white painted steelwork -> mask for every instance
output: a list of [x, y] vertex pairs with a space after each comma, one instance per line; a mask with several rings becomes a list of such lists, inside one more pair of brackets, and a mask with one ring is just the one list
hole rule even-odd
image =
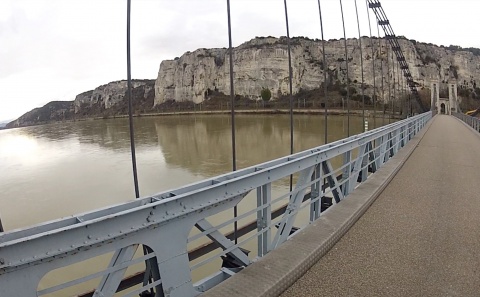
[[[130, 202], [71, 217], [49, 222], [32, 227], [0, 234], [0, 296], [18, 296], [27, 297], [42, 296], [98, 278], [93, 296], [112, 296], [119, 288], [127, 267], [137, 263], [145, 263], [147, 274], [142, 286], [121, 296], [137, 296], [142, 292], [150, 290], [157, 296], [185, 297], [198, 295], [232, 275], [285, 242], [295, 231], [299, 212], [304, 209], [309, 213], [308, 221], [313, 221], [321, 217], [321, 204], [325, 196], [331, 196], [337, 204], [342, 202], [353, 190], [393, 156], [431, 119], [433, 113], [429, 112], [338, 141], [241, 170], [222, 175], [180, 188]], [[111, 252], [113, 255], [107, 269], [47, 288], [39, 288], [39, 283], [46, 274], [58, 268], [67, 266]], [[213, 261], [217, 261], [222, 257], [229, 256], [239, 267], [233, 268], [219, 268], [218, 272], [194, 284], [191, 271]], [[221, 231], [248, 216], [256, 216], [256, 228], [240, 237], [237, 245]], [[217, 225], [211, 224], [210, 217], [232, 208], [251, 196], [258, 207], [241, 212], [238, 217], [225, 220]], [[193, 262], [189, 259], [188, 243], [205, 237], [218, 246], [217, 250], [207, 253]], [[272, 183], [293, 175], [298, 176], [295, 187], [290, 191], [284, 187], [284, 192], [276, 197], [272, 193]], [[273, 205], [283, 201], [287, 203], [281, 215], [275, 219]], [[257, 246], [257, 251], [247, 256], [241, 248], [252, 242]], [[134, 258], [135, 252], [140, 245], [146, 247], [147, 254]], [[343, 158], [343, 164], [335, 168], [332, 160], [337, 157]], [[199, 229], [197, 233], [191, 233], [192, 229]]]

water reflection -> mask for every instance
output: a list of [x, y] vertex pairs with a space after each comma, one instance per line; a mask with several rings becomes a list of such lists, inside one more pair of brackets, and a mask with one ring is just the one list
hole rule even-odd
[[[180, 117], [155, 119], [155, 126], [159, 143], [164, 154], [167, 163], [185, 168], [195, 173], [214, 175], [222, 173], [231, 169], [231, 130], [229, 117], [223, 116], [202, 117]], [[236, 116], [236, 128], [237, 159], [238, 167], [242, 168], [287, 155], [290, 151], [290, 125], [288, 116], [284, 115], [266, 116]], [[294, 124], [295, 129], [294, 138], [294, 148], [296, 152], [321, 145], [324, 139], [323, 118], [319, 116], [296, 116]], [[329, 142], [346, 136], [344, 119], [340, 117], [332, 117], [330, 121]], [[355, 134], [361, 131], [361, 118], [352, 118], [357, 128]]]
[[[87, 211], [97, 208], [134, 199], [134, 194], [130, 158], [129, 128], [127, 119], [110, 119], [56, 124], [0, 131], [0, 212], [6, 229], [16, 228]], [[145, 117], [135, 119], [135, 133], [140, 188], [142, 197], [230, 171], [232, 167], [230, 117], [226, 115]], [[287, 115], [238, 115], [236, 119], [237, 163], [239, 169], [287, 155], [290, 149], [289, 119]], [[295, 152], [323, 144], [323, 116], [299, 116], [295, 115]], [[331, 116], [329, 120], [329, 142], [346, 137], [346, 118]], [[352, 134], [360, 132], [362, 128], [361, 118], [351, 117]]]

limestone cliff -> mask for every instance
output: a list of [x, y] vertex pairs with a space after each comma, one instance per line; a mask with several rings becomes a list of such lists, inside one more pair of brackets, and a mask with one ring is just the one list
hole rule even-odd
[[[227, 49], [202, 49], [184, 53], [181, 57], [161, 62], [157, 80], [133, 80], [133, 105], [135, 113], [140, 113], [164, 110], [176, 105], [194, 110], [192, 102], [199, 103], [216, 96], [216, 99], [224, 100], [230, 92], [229, 72], [229, 54]], [[480, 86], [476, 86], [480, 78], [480, 49], [463, 49], [457, 46], [444, 47], [401, 38], [399, 41], [414, 79], [420, 88], [429, 88], [432, 81], [445, 82], [456, 79], [459, 86], [458, 94], [463, 101], [465, 111], [480, 106]], [[236, 94], [254, 100], [259, 99], [262, 88], [269, 88], [274, 99], [289, 92], [287, 41], [285, 37], [257, 37], [235, 48], [233, 53], [234, 59], [234, 81]], [[310, 89], [313, 94], [324, 82], [324, 71], [327, 75], [327, 84], [330, 90], [343, 96], [345, 92], [346, 71], [344, 40], [331, 40], [325, 43], [326, 66], [323, 62], [322, 41], [301, 37], [291, 38], [292, 53], [293, 91], [301, 100]], [[77, 95], [74, 101], [64, 102], [51, 102], [43, 107], [32, 110], [6, 126], [15, 127], [90, 117], [108, 117], [114, 115], [127, 114], [128, 106], [126, 98], [127, 82], [123, 80], [109, 83]], [[383, 39], [361, 37], [364, 66], [365, 94], [371, 98], [374, 93], [373, 85], [375, 77], [377, 99], [388, 101], [388, 82], [393, 91], [392, 68], [399, 69], [393, 66], [388, 43]], [[360, 45], [359, 39], [347, 39], [347, 45], [349, 61], [348, 66], [350, 82], [358, 99], [361, 88]], [[382, 82], [385, 87], [383, 97], [380, 88]], [[429, 98], [428, 91], [422, 91], [424, 97]], [[394, 75], [397, 83], [399, 75]]]
[[[92, 90], [77, 95], [74, 101], [53, 101], [40, 108], [36, 108], [26, 113], [14, 121], [11, 122], [5, 127], [10, 128], [19, 127], [42, 124], [59, 121], [96, 117], [107, 117], [109, 116], [127, 114], [128, 110], [127, 89], [127, 81], [123, 80], [109, 83], [98, 87]], [[154, 80], [132, 80], [133, 109], [136, 113], [140, 113], [152, 110], [154, 95]]]
[[[76, 114], [83, 113], [88, 113], [88, 111], [94, 107], [96, 107], [101, 110], [108, 110], [122, 102], [126, 98], [127, 86], [127, 80], [123, 80], [109, 83], [98, 87], [93, 90], [82, 93], [76, 96], [74, 101], [75, 111]], [[133, 80], [132, 85], [133, 89], [136, 94], [136, 100], [141, 99], [146, 100], [153, 95], [153, 89], [154, 87], [153, 80]]]
[[[169, 100], [201, 102], [206, 99], [211, 91], [217, 91], [226, 94], [230, 93], [228, 49], [199, 49], [193, 52], [188, 52], [173, 60], [166, 60], [161, 63], [155, 86], [155, 106]], [[288, 58], [286, 38], [261, 37], [250, 40], [234, 49], [234, 76], [235, 94], [254, 99], [259, 99], [262, 88], [268, 88], [272, 91], [273, 99], [288, 92]], [[400, 43], [415, 81], [422, 87], [429, 87], [432, 79], [440, 82], [455, 78], [461, 86], [467, 88], [476, 88], [475, 82], [480, 78], [480, 55], [457, 47], [445, 48], [401, 38]], [[325, 50], [327, 65], [323, 65], [322, 41], [300, 37], [291, 39], [293, 80], [293, 92], [297, 93], [301, 89], [308, 90], [319, 88], [324, 81], [324, 71], [327, 71], [328, 84], [346, 84], [346, 78], [344, 40], [331, 40], [325, 43]], [[367, 85], [366, 95], [373, 96], [374, 70], [372, 58], [375, 54], [375, 71], [377, 95], [382, 100], [379, 90], [382, 80], [380, 75], [383, 71], [385, 91], [388, 83], [387, 68], [387, 54], [390, 58], [388, 67], [392, 70], [391, 52], [386, 40], [363, 37], [361, 41], [364, 61], [364, 78]], [[360, 48], [358, 39], [347, 39], [349, 75], [353, 87], [360, 91], [361, 73]], [[388, 96], [386, 91], [383, 100], [388, 101]], [[393, 88], [393, 77], [390, 84]], [[374, 44], [372, 53], [372, 41]]]

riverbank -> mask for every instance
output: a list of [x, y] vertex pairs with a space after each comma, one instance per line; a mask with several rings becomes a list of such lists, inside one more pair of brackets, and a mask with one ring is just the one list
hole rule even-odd
[[[145, 113], [133, 115], [133, 117], [160, 116], [187, 115], [196, 115], [219, 114], [230, 114], [231, 110], [199, 110], [195, 111], [175, 111], [151, 113]], [[246, 109], [244, 110], [235, 110], [235, 114], [263, 114], [261, 115], [269, 114], [273, 115], [278, 114], [289, 114], [291, 110], [287, 109]], [[331, 109], [327, 110], [327, 115], [344, 116], [348, 115], [363, 116], [363, 110], [350, 110], [350, 111], [339, 109]], [[293, 114], [306, 115], [325, 115], [325, 109], [293, 109]], [[372, 110], [365, 110], [365, 115], [370, 118], [375, 117], [381, 119], [384, 114], [380, 111], [375, 112]], [[400, 119], [404, 117], [397, 113], [394, 114], [385, 112], [385, 118]], [[128, 115], [116, 115], [114, 116], [88, 118], [91, 119], [98, 119], [121, 118], [128, 118]]]
[[[132, 116], [136, 118], [141, 117], [170, 116], [176, 116], [183, 115], [187, 116], [198, 115], [213, 115], [230, 114], [232, 110], [226, 109], [221, 110], [187, 110], [169, 111], [146, 113], [137, 113]], [[290, 109], [263, 108], [259, 109], [243, 109], [235, 110], [235, 115], [265, 115], [288, 114], [290, 113]], [[30, 126], [36, 126], [50, 124], [83, 121], [129, 118], [128, 114], [122, 115], [108, 115], [93, 117], [87, 117], [57, 121], [39, 123], [35, 125], [27, 125]], [[327, 115], [338, 116], [346, 116], [350, 114], [352, 116], [363, 116], [363, 110], [356, 109], [348, 111], [343, 109], [327, 109]], [[325, 115], [325, 109], [306, 109], [298, 108], [293, 110], [293, 115]], [[365, 110], [365, 117], [372, 118], [382, 119], [384, 115], [382, 111], [377, 110], [376, 113], [372, 110]], [[402, 119], [404, 115], [400, 115], [397, 111], [396, 113], [386, 112], [385, 115], [385, 119]], [[15, 129], [13, 128], [3, 128], [6, 129]]]

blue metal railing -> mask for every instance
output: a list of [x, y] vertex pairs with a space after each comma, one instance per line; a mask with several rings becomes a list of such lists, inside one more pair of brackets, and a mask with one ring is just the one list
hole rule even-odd
[[[297, 231], [319, 218], [324, 210], [321, 205], [327, 197], [333, 200], [333, 208], [373, 174], [426, 125], [433, 115], [430, 111], [383, 127], [315, 148], [148, 197], [79, 215], [0, 234], [0, 286], [5, 296], [44, 296], [49, 294], [72, 295], [73, 288], [85, 292], [92, 289], [90, 296], [110, 296], [126, 288], [123, 284], [127, 267], [145, 265], [136, 270], [145, 270], [143, 281], [136, 281], [141, 285], [121, 292], [122, 296], [133, 296], [147, 290], [155, 291], [155, 296], [196, 296], [229, 277], [279, 246]], [[97, 268], [95, 272], [79, 277], [67, 276], [67, 280], [51, 283], [42, 278], [53, 271], [61, 271], [89, 259], [110, 258], [107, 268]], [[241, 226], [254, 226], [239, 234], [237, 245], [229, 234], [234, 221]], [[140, 245], [148, 246], [152, 252], [145, 255], [136, 252]], [[288, 185], [289, 175], [294, 175], [295, 187], [290, 191]], [[236, 206], [240, 207], [238, 216], [231, 218], [231, 210]], [[214, 246], [199, 255], [198, 251], [208, 246]], [[222, 259], [226, 265], [220, 266]]]
[[453, 115], [461, 120], [467, 124], [471, 127], [478, 132], [480, 132], [480, 119], [478, 118], [463, 114], [464, 113], [454, 113], [451, 115]]

